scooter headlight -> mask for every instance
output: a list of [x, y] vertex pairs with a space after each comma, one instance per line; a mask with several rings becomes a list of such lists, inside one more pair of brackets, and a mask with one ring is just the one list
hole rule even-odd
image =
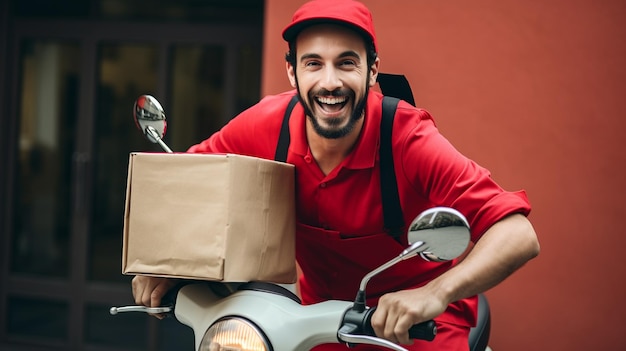
[[227, 317], [216, 321], [206, 332], [200, 344], [199, 351], [271, 351], [272, 349], [264, 334], [253, 324], [245, 319], [233, 317]]

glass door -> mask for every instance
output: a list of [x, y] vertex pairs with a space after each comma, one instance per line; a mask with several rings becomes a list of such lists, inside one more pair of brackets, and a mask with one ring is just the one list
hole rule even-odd
[[3, 265], [0, 286], [0, 349], [9, 345], [13, 350], [47, 349], [78, 350], [149, 350], [194, 349], [191, 330], [172, 320], [159, 321], [145, 315], [108, 315], [109, 306], [132, 304], [130, 277], [121, 275], [121, 248], [128, 155], [135, 151], [159, 151], [157, 146], [148, 142], [136, 128], [132, 116], [133, 101], [141, 94], [151, 94], [161, 101], [168, 116], [168, 133], [165, 140], [173, 150], [182, 151], [210, 135], [237, 113], [256, 102], [259, 97], [261, 42], [259, 26], [186, 23], [133, 23], [45, 21], [17, 21], [15, 31], [13, 87], [18, 98], [10, 110], [15, 119], [14, 151], [9, 167], [10, 199], [3, 199], [9, 233], [2, 238]]
[[[63, 344], [69, 336], [70, 303], [62, 297], [63, 293], [59, 287], [68, 283], [71, 275], [71, 196], [71, 185], [68, 181], [72, 172], [72, 155], [77, 151], [74, 138], [77, 117], [76, 98], [80, 73], [78, 69], [81, 58], [79, 43], [70, 41], [28, 40], [21, 41], [19, 52], [21, 69], [19, 78], [20, 82], [19, 116], [20, 128], [17, 136], [18, 146], [13, 225], [9, 265], [10, 277], [20, 277], [23, 282], [46, 279], [54, 284], [45, 296], [32, 293], [26, 295], [12, 290], [6, 298], [6, 313], [7, 333], [19, 340], [37, 339], [52, 344]], [[42, 315], [50, 316], [44, 322]], [[18, 287], [21, 282], [14, 282]]]

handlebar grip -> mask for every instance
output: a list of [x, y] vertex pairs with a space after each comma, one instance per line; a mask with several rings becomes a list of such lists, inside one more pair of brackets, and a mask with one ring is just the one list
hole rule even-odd
[[[423, 322], [413, 325], [409, 330], [409, 339], [417, 339], [429, 341], [432, 341], [435, 337], [437, 333], [437, 329], [436, 324], [433, 319], [428, 321]], [[373, 307], [366, 312], [364, 329], [368, 335], [375, 336], [375, 334], [371, 325], [371, 317], [376, 309], [376, 307]]]
[[412, 339], [419, 339], [423, 340], [432, 341], [437, 333], [437, 328], [435, 323], [432, 319], [412, 326], [409, 330], [409, 337]]

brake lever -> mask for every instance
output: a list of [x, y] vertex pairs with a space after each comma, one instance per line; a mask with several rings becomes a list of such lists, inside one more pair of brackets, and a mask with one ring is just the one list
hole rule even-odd
[[111, 307], [109, 311], [111, 315], [117, 315], [118, 313], [131, 312], [142, 312], [150, 314], [156, 314], [169, 313], [173, 311], [173, 305], [169, 305], [167, 306], [154, 307], [138, 306]]
[[190, 283], [191, 281], [181, 280], [178, 284], [171, 289], [162, 297], [161, 302], [163, 306], [155, 307], [149, 307], [137, 305], [126, 306], [122, 307], [111, 307], [109, 311], [111, 315], [117, 315], [118, 313], [133, 312], [141, 312], [149, 314], [162, 314], [166, 317], [173, 315], [176, 298], [179, 291], [183, 286]]
[[338, 339], [348, 344], [365, 344], [385, 347], [397, 351], [408, 351], [408, 350], [390, 341], [381, 338], [365, 335], [361, 335], [349, 334], [359, 328], [353, 324], [345, 324], [337, 331]]

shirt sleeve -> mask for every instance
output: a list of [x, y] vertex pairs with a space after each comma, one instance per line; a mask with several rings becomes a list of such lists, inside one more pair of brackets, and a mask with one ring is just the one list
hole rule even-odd
[[287, 104], [293, 93], [283, 93], [283, 94], [265, 97], [260, 102], [241, 113], [231, 120], [220, 130], [201, 142], [190, 147], [186, 152], [197, 153], [230, 153], [268, 159], [273, 159], [282, 121]]
[[[517, 213], [528, 215], [531, 209], [528, 199], [524, 191], [509, 192], [504, 190], [493, 180], [489, 171], [463, 155], [444, 137], [439, 133], [430, 114], [423, 110], [417, 109], [418, 118], [409, 119], [405, 132], [400, 141], [402, 153], [401, 158], [404, 175], [414, 188], [432, 203], [439, 206], [447, 206], [457, 209], [467, 217], [472, 233], [472, 241], [477, 241], [484, 232], [494, 223], [510, 214]], [[414, 113], [407, 110], [400, 112]]]

